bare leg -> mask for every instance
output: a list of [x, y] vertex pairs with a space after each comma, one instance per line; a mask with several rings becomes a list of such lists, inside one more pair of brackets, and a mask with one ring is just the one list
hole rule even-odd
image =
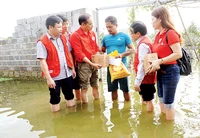
[[51, 104], [50, 103], [51, 109], [52, 112], [56, 112], [60, 110], [60, 105], [58, 104], [53, 104], [55, 105]]
[[77, 89], [73, 90], [75, 91], [76, 100], [80, 100], [81, 98], [81, 89]]
[[130, 101], [130, 96], [129, 92], [123, 92], [124, 98], [126, 101]]
[[142, 104], [147, 104], [147, 101], [144, 101], [141, 95], [141, 98]]
[[175, 114], [175, 110], [173, 109], [166, 109], [166, 120], [174, 120]]
[[86, 87], [85, 89], [81, 89], [81, 99], [83, 103], [88, 103], [87, 91], [88, 89]]
[[76, 104], [74, 99], [70, 99], [72, 100], [66, 100], [66, 105], [69, 107], [74, 106]]
[[147, 104], [146, 108], [148, 112], [152, 112], [154, 109], [154, 107], [152, 101], [147, 101], [146, 104], [147, 102], [146, 106]]
[[112, 100], [117, 100], [118, 99], [118, 95], [117, 91], [118, 90], [112, 92]]
[[161, 112], [165, 114], [166, 112], [164, 105], [165, 104], [160, 102], [160, 104], [159, 102], [160, 106]]
[[99, 99], [99, 95], [98, 86], [94, 86], [93, 88], [92, 86], [92, 93], [95, 100]]

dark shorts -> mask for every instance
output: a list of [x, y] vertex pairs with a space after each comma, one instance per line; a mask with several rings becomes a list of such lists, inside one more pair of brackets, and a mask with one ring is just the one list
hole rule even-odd
[[118, 88], [118, 84], [119, 82], [120, 88], [123, 92], [129, 92], [128, 77], [123, 78], [114, 80], [111, 84], [111, 78], [110, 73], [108, 68], [107, 71], [107, 78], [108, 88], [108, 92], [112, 92], [117, 90]]
[[73, 89], [77, 90], [80, 89], [79, 79], [80, 79], [78, 75], [78, 70], [77, 72], [78, 68], [76, 66], [75, 70], [76, 74], [76, 78], [73, 79]]
[[150, 100], [154, 99], [154, 93], [156, 92], [155, 85], [153, 84], [141, 84], [140, 87], [141, 91], [139, 93], [142, 97], [144, 102], [145, 101], [152, 101]]
[[66, 100], [72, 100], [74, 97], [73, 90], [72, 86], [73, 88], [73, 80], [72, 75], [71, 77], [60, 80], [56, 80], [55, 83], [56, 85], [55, 89], [51, 88], [49, 88], [50, 94], [50, 103], [53, 104], [57, 104], [59, 103], [61, 99], [60, 95], [60, 91], [62, 90], [62, 94], [63, 93]]

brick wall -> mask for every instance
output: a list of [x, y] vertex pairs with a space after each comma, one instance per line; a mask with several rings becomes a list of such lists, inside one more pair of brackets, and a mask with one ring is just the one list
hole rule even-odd
[[[74, 10], [76, 11], [74, 11], [64, 12], [46, 15], [33, 17], [24, 19], [17, 20], [17, 26], [15, 27], [15, 31], [12, 36], [11, 38], [7, 38], [6, 40], [0, 40], [0, 77], [10, 77], [22, 79], [34, 79], [41, 78], [41, 71], [40, 67], [39, 62], [36, 58], [36, 41], [40, 38], [42, 34], [46, 32], [45, 21], [48, 16], [52, 15], [61, 14], [66, 15], [69, 21], [71, 27], [70, 29], [72, 32], [79, 28], [78, 19], [79, 15], [86, 12], [92, 15], [94, 19], [93, 20], [95, 25], [96, 17], [96, 12], [92, 10], [83, 8], [85, 9]], [[95, 30], [96, 26], [94, 26]]]

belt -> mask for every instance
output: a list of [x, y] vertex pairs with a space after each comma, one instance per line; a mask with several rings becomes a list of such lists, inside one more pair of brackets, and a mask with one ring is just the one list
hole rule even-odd
[[177, 64], [164, 64], [160, 65], [160, 67], [161, 70], [166, 70], [166, 68], [175, 66]]

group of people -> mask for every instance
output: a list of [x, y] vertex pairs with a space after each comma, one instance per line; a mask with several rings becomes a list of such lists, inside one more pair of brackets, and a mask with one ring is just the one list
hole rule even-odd
[[[80, 26], [79, 29], [72, 33], [68, 31], [69, 25], [67, 18], [62, 15], [49, 16], [46, 20], [47, 33], [40, 38], [37, 43], [37, 58], [40, 60], [41, 68], [43, 75], [46, 78], [50, 93], [50, 103], [52, 112], [60, 111], [60, 106], [59, 104], [61, 99], [60, 94], [61, 88], [66, 100], [66, 105], [70, 107], [75, 105], [74, 94], [75, 94], [77, 100], [81, 100], [83, 104], [88, 102], [87, 92], [90, 84], [92, 88], [92, 94], [95, 99], [99, 99], [98, 82], [98, 70], [102, 66], [91, 61], [92, 55], [94, 55], [98, 52], [105, 52], [108, 54], [118, 49], [119, 55], [115, 58], [122, 58], [123, 63], [127, 68], [127, 61], [126, 57], [134, 53], [134, 67], [136, 74], [135, 84], [134, 88], [141, 96], [141, 98], [146, 105], [148, 111], [153, 111], [154, 107], [152, 101], [154, 98], [154, 94], [156, 90], [155, 83], [157, 84], [157, 88], [161, 111], [162, 113], [166, 114], [166, 120], [173, 120], [175, 115], [174, 106], [174, 100], [176, 89], [180, 76], [180, 72], [176, 60], [182, 56], [181, 51], [181, 47], [182, 39], [175, 29], [169, 13], [166, 7], [162, 6], [153, 10], [152, 15], [152, 24], [155, 30], [159, 30], [153, 43], [151, 41], [146, 35], [147, 31], [146, 25], [140, 21], [133, 22], [130, 27], [130, 37], [126, 33], [120, 32], [117, 30], [118, 25], [116, 17], [112, 16], [108, 16], [105, 20], [106, 27], [109, 34], [105, 35], [103, 39], [101, 48], [97, 45], [95, 33], [92, 31], [93, 23], [91, 15], [86, 13], [79, 16], [78, 21]], [[107, 79], [108, 91], [111, 92], [112, 99], [115, 100], [118, 98], [118, 89], [120, 88], [123, 93], [125, 101], [129, 101], [131, 98], [129, 92], [129, 84], [128, 77], [117, 79], [111, 82], [111, 76], [109, 70], [107, 72]], [[151, 64], [146, 73], [144, 70], [143, 61], [145, 56], [150, 53], [158, 53], [158, 60], [151, 61]], [[138, 45], [135, 50], [131, 40], [131, 39]], [[166, 34], [168, 37], [168, 41], [166, 41]]]

